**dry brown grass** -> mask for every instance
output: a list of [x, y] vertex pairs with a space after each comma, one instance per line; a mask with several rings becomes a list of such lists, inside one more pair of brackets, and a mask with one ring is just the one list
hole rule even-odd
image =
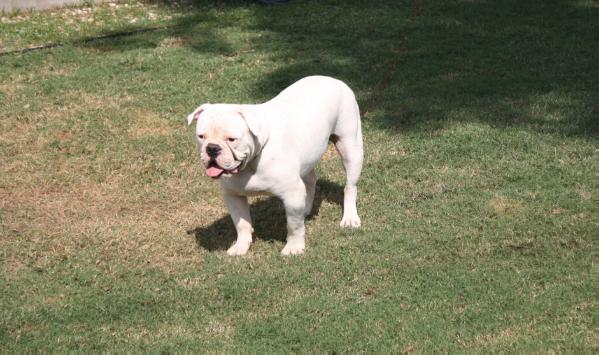
[[185, 40], [183, 38], [179, 37], [164, 37], [159, 43], [158, 47], [161, 48], [181, 48], [185, 44]]
[[[115, 168], [110, 165], [115, 156], [99, 155], [92, 160], [85, 154], [76, 154], [83, 149], [94, 149], [95, 142], [85, 143], [86, 121], [70, 124], [69, 119], [78, 118], [82, 121], [88, 111], [112, 109], [125, 116], [125, 124], [118, 126], [108, 118], [96, 117], [94, 124], [100, 124], [115, 137], [137, 139], [158, 135], [166, 138], [175, 132], [167, 122], [152, 111], [143, 109], [129, 109], [125, 106], [131, 98], [104, 97], [83, 92], [71, 91], [66, 94], [68, 105], [47, 105], [32, 113], [29, 120], [12, 120], [0, 134], [0, 141], [12, 154], [2, 158], [0, 172], [3, 176], [3, 185], [0, 189], [0, 208], [3, 212], [3, 229], [10, 237], [0, 239], [0, 247], [7, 249], [5, 266], [14, 273], [29, 264], [40, 268], [88, 250], [95, 263], [111, 263], [117, 258], [132, 267], [152, 265], [167, 271], [177, 267], [201, 262], [193, 238], [187, 231], [198, 226], [206, 225], [226, 214], [225, 209], [218, 200], [217, 184], [209, 184], [215, 203], [206, 203], [206, 194], [202, 200], [190, 201], [188, 194], [192, 182], [196, 186], [211, 182], [199, 178], [195, 166], [182, 162], [179, 167], [185, 176], [183, 185], [180, 178], [162, 178], [160, 188], [145, 186], [136, 179], [151, 169], [147, 158], [131, 151], [114, 152], [126, 163]], [[162, 158], [168, 164], [174, 157], [168, 154]], [[59, 148], [51, 148], [52, 142], [60, 142]]]
[[[29, 196], [38, 200], [40, 196], [46, 196], [50, 193], [56, 193], [66, 184], [85, 185], [87, 180], [93, 180], [97, 177], [88, 176], [84, 173], [91, 164], [87, 157], [75, 152], [87, 149], [94, 150], [94, 142], [84, 142], [86, 126], [85, 122], [74, 124], [70, 122], [75, 118], [84, 116], [91, 109], [99, 109], [107, 107], [118, 107], [118, 101], [110, 98], [106, 100], [98, 96], [79, 92], [68, 92], [69, 103], [65, 105], [45, 105], [39, 110], [30, 112], [26, 120], [2, 120], [8, 122], [0, 134], [0, 141], [9, 154], [2, 158], [2, 166], [0, 170], [5, 176], [4, 185], [17, 200], [21, 200], [19, 189], [25, 189], [23, 196]], [[104, 123], [117, 137], [120, 131], [106, 119]], [[50, 163], [48, 154], [57, 154]], [[58, 143], [58, 147], [50, 147], [54, 143]], [[76, 186], [73, 190], [85, 190]]]
[[496, 215], [511, 215], [517, 213], [525, 207], [522, 204], [512, 199], [500, 196], [492, 198], [489, 202], [490, 206]]
[[[126, 178], [118, 174], [101, 182], [83, 180], [62, 189], [43, 185], [36, 188], [25, 187], [1, 191], [2, 199], [0, 207], [4, 212], [4, 225], [13, 238], [26, 238], [26, 249], [35, 254], [43, 250], [44, 254], [32, 259], [37, 266], [43, 268], [45, 264], [69, 258], [85, 250], [93, 250], [98, 263], [110, 262], [116, 258], [135, 266], [153, 265], [167, 271], [177, 267], [196, 263], [200, 261], [197, 248], [189, 248], [196, 243], [187, 231], [198, 226], [206, 225], [224, 216], [226, 212], [223, 206], [218, 204], [208, 205], [203, 201], [189, 202], [185, 190], [174, 181], [166, 181], [160, 196], [172, 196], [169, 200], [149, 196], [132, 192]], [[22, 267], [22, 251], [7, 259], [8, 267], [16, 271]], [[0, 240], [0, 246], [4, 248], [15, 247], [12, 240], [4, 238]]]
[[11, 82], [13, 83], [0, 83], [0, 92], [4, 94], [6, 97], [6, 99], [13, 99], [17, 93], [18, 92], [19, 92], [22, 87], [22, 85], [16, 82]]
[[485, 334], [480, 335], [475, 338], [475, 346], [486, 346], [495, 347], [500, 345], [505, 346], [515, 343], [519, 337], [525, 335], [525, 329], [530, 327], [510, 327], [503, 329], [496, 332]]
[[165, 120], [155, 113], [149, 110], [135, 109], [129, 115], [129, 122], [128, 137], [131, 139], [136, 139], [156, 135], [165, 136], [173, 133], [173, 128]]
[[586, 187], [582, 186], [578, 186], [576, 190], [582, 200], [585, 201], [591, 200], [593, 197], [593, 192], [588, 190]]

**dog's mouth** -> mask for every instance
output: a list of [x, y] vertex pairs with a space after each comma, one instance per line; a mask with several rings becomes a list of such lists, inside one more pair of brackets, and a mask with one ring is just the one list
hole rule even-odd
[[230, 176], [234, 174], [238, 173], [239, 169], [237, 167], [229, 170], [223, 168], [219, 166], [215, 160], [211, 160], [207, 166], [206, 170], [206, 174], [210, 177], [214, 179], [217, 179], [223, 175], [226, 176]]

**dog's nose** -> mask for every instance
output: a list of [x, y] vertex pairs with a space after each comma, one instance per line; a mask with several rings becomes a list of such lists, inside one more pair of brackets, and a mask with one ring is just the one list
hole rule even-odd
[[206, 152], [208, 156], [212, 158], [216, 158], [216, 157], [222, 149], [219, 145], [211, 143], [208, 143], [206, 147]]

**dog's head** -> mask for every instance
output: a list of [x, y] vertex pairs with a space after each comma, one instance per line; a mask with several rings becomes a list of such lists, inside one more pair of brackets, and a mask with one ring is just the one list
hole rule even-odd
[[206, 174], [210, 177], [215, 179], [224, 176], [229, 176], [239, 173], [254, 157], [260, 143], [257, 137], [256, 129], [251, 129], [255, 125], [240, 105], [214, 104], [203, 104], [187, 117], [188, 125], [197, 120], [195, 133], [201, 159], [206, 169]]

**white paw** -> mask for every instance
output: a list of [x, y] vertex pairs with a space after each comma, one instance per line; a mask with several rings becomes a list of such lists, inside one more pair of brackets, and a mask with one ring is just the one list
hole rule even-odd
[[238, 256], [245, 255], [249, 249], [250, 245], [251, 245], [251, 241], [238, 241], [232, 245], [227, 251], [228, 256]]
[[281, 253], [283, 256], [294, 255], [303, 254], [304, 252], [305, 246], [303, 245], [286, 245], [282, 251]]
[[361, 225], [361, 221], [358, 215], [357, 214], [355, 215], [347, 216], [343, 216], [342, 221], [341, 219], [340, 226], [342, 227], [359, 228]]

